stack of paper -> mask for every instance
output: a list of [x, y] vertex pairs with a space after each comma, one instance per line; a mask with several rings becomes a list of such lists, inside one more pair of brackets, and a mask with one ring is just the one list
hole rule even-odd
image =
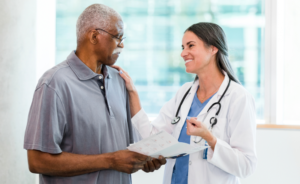
[[129, 146], [128, 149], [132, 151], [136, 152], [156, 158], [158, 158], [160, 154], [161, 155], [165, 157], [172, 157], [180, 155], [185, 155], [189, 154], [208, 148], [208, 146], [199, 146], [195, 147], [185, 143], [178, 142], [173, 136], [168, 133], [164, 131], [162, 131], [149, 137]]

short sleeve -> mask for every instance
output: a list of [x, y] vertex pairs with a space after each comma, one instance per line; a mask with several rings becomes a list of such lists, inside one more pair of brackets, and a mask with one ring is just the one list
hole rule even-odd
[[24, 142], [24, 148], [28, 150], [38, 150], [43, 152], [47, 152], [53, 154], [57, 154], [62, 152], [60, 145], [62, 141], [65, 127], [66, 125], [66, 116], [65, 109], [61, 100], [55, 90], [44, 83], [42, 86], [36, 89], [31, 106], [29, 113]]

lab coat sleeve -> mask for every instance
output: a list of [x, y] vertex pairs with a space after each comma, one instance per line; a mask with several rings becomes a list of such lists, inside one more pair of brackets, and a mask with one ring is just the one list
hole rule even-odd
[[231, 174], [241, 178], [245, 178], [252, 174], [256, 167], [257, 160], [255, 147], [256, 131], [256, 124], [255, 107], [254, 100], [251, 95], [247, 94], [243, 95], [239, 95], [239, 97], [232, 102], [229, 108], [227, 120], [228, 126], [225, 130], [229, 137], [229, 143], [217, 137], [217, 142], [215, 146], [214, 151], [210, 148], [208, 150], [207, 159], [210, 163]]
[[145, 111], [142, 109], [134, 116], [131, 119], [134, 126], [138, 131], [142, 137], [142, 138], [146, 138], [149, 136], [159, 132], [163, 130], [171, 134], [172, 134], [174, 127], [175, 126], [171, 124], [172, 119], [176, 116], [175, 115], [177, 108], [177, 99], [181, 99], [183, 95], [182, 95], [182, 91], [184, 91], [183, 93], [186, 93], [185, 92], [191, 84], [192, 83], [186, 83], [178, 90], [177, 94], [162, 107], [157, 118], [151, 122], [150, 122], [148, 117]]
[[145, 111], [142, 109], [133, 117], [132, 118], [132, 122], [135, 128], [139, 132], [142, 137], [142, 138], [146, 138], [150, 136], [163, 130], [171, 134], [172, 132], [173, 127], [171, 125], [170, 127], [172, 118], [174, 115], [173, 110], [175, 105], [175, 101], [174, 97], [164, 105], [159, 114], [157, 118], [151, 122], [150, 121]]

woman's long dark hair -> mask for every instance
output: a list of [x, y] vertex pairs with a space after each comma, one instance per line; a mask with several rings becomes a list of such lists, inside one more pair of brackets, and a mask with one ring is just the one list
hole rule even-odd
[[[226, 40], [226, 36], [222, 28], [218, 25], [213, 23], [201, 22], [200, 23], [194, 24], [188, 28], [185, 32], [190, 31], [197, 35], [199, 39], [200, 39], [208, 46], [214, 46], [219, 49], [218, 50], [216, 57], [217, 66], [221, 73], [223, 69], [228, 75], [230, 79], [238, 83], [240, 83], [236, 76], [235, 75], [228, 58], [228, 48]], [[196, 80], [198, 77], [197, 75]]]

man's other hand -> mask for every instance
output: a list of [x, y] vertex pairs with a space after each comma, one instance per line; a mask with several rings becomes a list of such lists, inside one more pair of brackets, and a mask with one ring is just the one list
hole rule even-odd
[[143, 169], [142, 169], [143, 171], [148, 173], [149, 172], [154, 172], [152, 171], [157, 170], [162, 166], [160, 165], [165, 165], [166, 163], [166, 159], [164, 157], [160, 156], [159, 157], [158, 159], [153, 159], [149, 161], [148, 160], [146, 164], [145, 164]]
[[151, 157], [134, 152], [127, 150], [122, 150], [112, 153], [112, 158], [111, 169], [130, 174], [136, 172], [141, 169], [144, 169], [144, 165], [149, 161], [151, 160]]

